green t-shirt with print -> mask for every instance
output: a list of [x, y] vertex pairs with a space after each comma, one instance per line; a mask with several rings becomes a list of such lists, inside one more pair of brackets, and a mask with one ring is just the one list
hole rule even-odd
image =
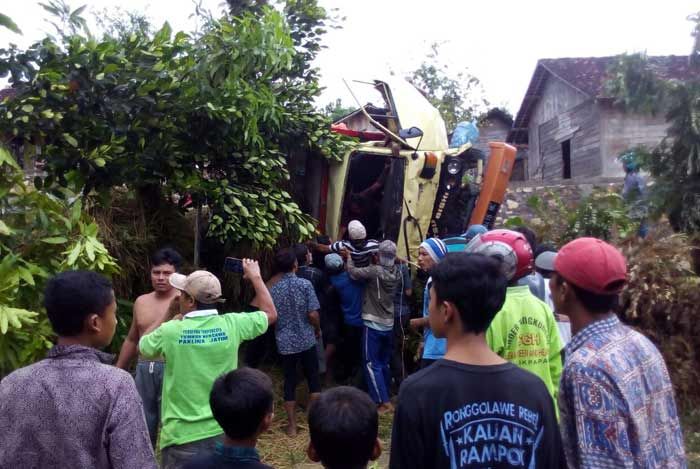
[[508, 287], [504, 305], [495, 317], [486, 333], [486, 339], [491, 349], [501, 357], [538, 376], [542, 379], [554, 401], [555, 409], [558, 415], [557, 399], [560, 378], [562, 371], [561, 351], [563, 347], [554, 315], [548, 306], [531, 293], [528, 286]]
[[250, 313], [211, 314], [204, 316], [189, 317], [164, 323], [152, 332], [142, 337], [139, 343], [140, 353], [146, 357], [164, 356], [166, 362], [162, 393], [160, 448], [183, 444], [219, 435], [224, 432], [213, 417], [209, 402], [210, 392], [214, 381], [221, 375], [237, 368], [239, 346], [243, 341], [252, 339], [264, 333], [269, 325], [265, 312], [257, 311]]

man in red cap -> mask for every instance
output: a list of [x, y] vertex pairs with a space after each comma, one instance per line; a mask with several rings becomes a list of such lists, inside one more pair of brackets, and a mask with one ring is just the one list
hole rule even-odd
[[595, 238], [580, 238], [565, 245], [556, 256], [550, 286], [556, 310], [570, 316], [573, 338], [565, 350], [565, 363], [560, 385], [559, 404], [562, 438], [569, 467], [582, 468], [619, 467], [649, 468], [662, 467], [667, 468], [686, 467], [683, 440], [671, 383], [665, 363], [657, 348], [642, 334], [622, 324], [613, 311], [619, 294], [626, 282], [627, 268], [625, 258], [615, 247]]

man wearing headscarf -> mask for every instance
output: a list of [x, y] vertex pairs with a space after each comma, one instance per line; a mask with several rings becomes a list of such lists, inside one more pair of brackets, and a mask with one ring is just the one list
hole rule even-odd
[[[438, 339], [434, 337], [428, 323], [428, 309], [430, 302], [430, 288], [432, 281], [430, 277], [426, 283], [423, 298], [423, 318], [411, 319], [410, 324], [412, 328], [417, 329], [423, 328], [424, 339], [421, 363], [421, 368], [425, 368], [444, 356], [446, 349], [446, 339]], [[437, 238], [427, 238], [419, 247], [418, 263], [420, 268], [429, 274], [432, 269], [444, 258], [448, 251], [443, 241]]]
[[448, 252], [464, 252], [466, 249], [466, 245], [476, 236], [488, 231], [484, 225], [476, 224], [470, 226], [462, 235], [441, 239], [445, 245]]

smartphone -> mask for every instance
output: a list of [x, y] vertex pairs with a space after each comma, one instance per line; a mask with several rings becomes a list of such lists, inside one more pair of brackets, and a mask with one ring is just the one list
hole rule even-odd
[[223, 269], [225, 271], [236, 273], [243, 273], [243, 264], [241, 259], [230, 257], [226, 257]]

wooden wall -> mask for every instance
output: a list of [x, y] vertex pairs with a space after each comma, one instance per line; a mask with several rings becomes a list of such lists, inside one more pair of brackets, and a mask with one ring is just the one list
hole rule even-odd
[[478, 127], [479, 131], [479, 138], [477, 143], [473, 146], [488, 155], [490, 151], [488, 145], [489, 142], [505, 142], [508, 133], [511, 127], [499, 120], [495, 120], [493, 121], [485, 121], [484, 124]]
[[617, 159], [618, 155], [628, 149], [641, 145], [651, 148], [659, 144], [666, 134], [668, 126], [662, 113], [656, 116], [625, 113], [611, 106], [608, 102], [595, 100], [577, 90], [555, 76], [550, 75], [543, 89], [541, 97], [532, 113], [529, 124], [528, 156], [526, 165], [528, 179], [549, 182], [561, 181], [563, 177], [562, 142], [571, 139], [571, 178], [576, 179], [598, 177], [619, 177], [625, 175]]
[[541, 159], [539, 172], [531, 176], [531, 179], [549, 182], [561, 180], [563, 175], [562, 142], [570, 139], [571, 178], [588, 178], [601, 175], [602, 167], [600, 155], [600, 114], [599, 107], [593, 100], [589, 100], [565, 112], [560, 114], [539, 126], [540, 152]]
[[563, 81], [551, 75], [549, 75], [541, 96], [535, 107], [530, 118], [528, 131], [529, 135], [528, 170], [530, 178], [541, 179], [541, 174], [534, 175], [541, 169], [542, 157], [541, 144], [542, 140], [539, 134], [540, 127], [545, 123], [550, 121], [558, 115], [575, 107], [584, 102], [590, 98]]

